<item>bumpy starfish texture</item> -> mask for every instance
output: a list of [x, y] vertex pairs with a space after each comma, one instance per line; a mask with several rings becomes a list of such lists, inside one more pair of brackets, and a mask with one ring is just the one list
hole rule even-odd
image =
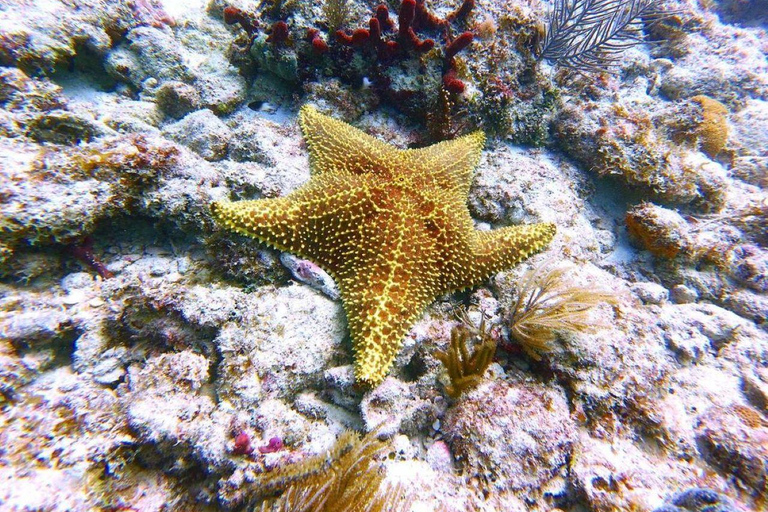
[[300, 110], [300, 124], [309, 148], [312, 177], [306, 184], [283, 198], [212, 203], [213, 216], [227, 228], [315, 262], [332, 276], [337, 283], [346, 312], [355, 355], [356, 379], [372, 385], [383, 380], [413, 323], [437, 296], [469, 287], [543, 249], [556, 233], [555, 225], [547, 223], [507, 227], [491, 231], [476, 231], [466, 205], [474, 167], [478, 162], [485, 140], [482, 131], [420, 149], [398, 149], [378, 140], [345, 123], [319, 113], [307, 105]]

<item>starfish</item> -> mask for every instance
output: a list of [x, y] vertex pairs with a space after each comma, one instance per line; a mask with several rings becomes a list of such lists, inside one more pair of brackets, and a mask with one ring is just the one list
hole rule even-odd
[[221, 201], [211, 204], [213, 216], [227, 228], [312, 261], [328, 272], [338, 285], [346, 314], [355, 357], [356, 380], [372, 385], [382, 382], [413, 324], [436, 297], [470, 287], [543, 249], [556, 233], [555, 225], [548, 223], [511, 226], [489, 231], [476, 231], [466, 204], [474, 170], [486, 140], [482, 131], [420, 149], [397, 149], [341, 121], [323, 115], [308, 105], [300, 110], [299, 121], [309, 149], [311, 177], [308, 182], [285, 197], [235, 202]]

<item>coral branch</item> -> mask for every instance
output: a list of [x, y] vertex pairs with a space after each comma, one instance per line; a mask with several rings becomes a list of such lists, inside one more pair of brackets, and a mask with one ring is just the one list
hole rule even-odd
[[276, 21], [272, 26], [270, 34], [265, 41], [275, 44], [277, 47], [286, 43], [289, 37], [289, 30], [286, 22], [282, 21]]
[[475, 5], [475, 0], [464, 0], [461, 6], [447, 16], [446, 19], [448, 21], [452, 21], [456, 20], [461, 21], [467, 20], [466, 19], [473, 9]]
[[307, 29], [307, 34], [305, 40], [311, 44], [313, 51], [316, 55], [321, 55], [328, 51], [329, 47], [327, 43], [320, 37], [319, 30], [314, 28]]
[[394, 29], [394, 22], [390, 19], [389, 15], [389, 11], [386, 5], [382, 4], [376, 8], [376, 18], [378, 21], [382, 30], [387, 31]]
[[473, 34], [470, 32], [464, 32], [459, 36], [454, 39], [445, 49], [445, 58], [449, 61], [458, 53], [469, 46], [472, 42], [474, 38]]
[[464, 82], [457, 78], [455, 70], [451, 69], [443, 76], [443, 84], [446, 90], [450, 92], [450, 93], [459, 94], [463, 93], [465, 89], [465, 85]]
[[223, 17], [225, 22], [229, 25], [239, 24], [243, 30], [245, 30], [251, 37], [255, 34], [258, 28], [258, 21], [253, 14], [232, 6], [228, 6], [224, 8]]

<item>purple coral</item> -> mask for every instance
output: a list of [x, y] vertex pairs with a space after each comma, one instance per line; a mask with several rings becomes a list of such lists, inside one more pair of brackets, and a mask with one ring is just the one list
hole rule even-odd
[[260, 446], [258, 449], [261, 454], [273, 453], [282, 450], [284, 446], [282, 439], [278, 437], [272, 437], [266, 446]]

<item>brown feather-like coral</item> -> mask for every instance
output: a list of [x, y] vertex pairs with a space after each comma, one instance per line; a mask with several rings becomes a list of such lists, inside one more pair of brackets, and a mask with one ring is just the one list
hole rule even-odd
[[540, 360], [542, 353], [551, 349], [551, 342], [555, 340], [558, 331], [569, 331], [592, 332], [604, 326], [593, 321], [589, 312], [600, 303], [616, 305], [621, 297], [616, 292], [572, 284], [568, 276], [568, 267], [560, 265], [548, 268], [547, 262], [527, 271], [521, 279], [518, 296], [509, 319], [510, 334], [520, 343], [524, 351], [535, 360]]
[[481, 381], [486, 370], [493, 360], [497, 344], [490, 334], [490, 330], [486, 328], [485, 318], [483, 318], [477, 332], [480, 338], [480, 343], [470, 355], [466, 342], [473, 336], [467, 321], [453, 328], [450, 345], [447, 351], [435, 353], [435, 357], [443, 363], [447, 370], [450, 382], [445, 388], [450, 397], [456, 398], [466, 391], [478, 385]]
[[383, 465], [376, 459], [387, 447], [386, 443], [378, 439], [378, 431], [374, 431], [361, 438], [354, 432], [346, 431], [340, 435], [332, 448], [325, 454], [310, 457], [300, 462], [281, 467], [262, 475], [253, 483], [259, 498], [267, 497], [258, 508], [248, 508], [264, 512], [404, 512], [409, 509], [413, 498], [404, 492], [400, 485], [384, 484], [385, 475]]

